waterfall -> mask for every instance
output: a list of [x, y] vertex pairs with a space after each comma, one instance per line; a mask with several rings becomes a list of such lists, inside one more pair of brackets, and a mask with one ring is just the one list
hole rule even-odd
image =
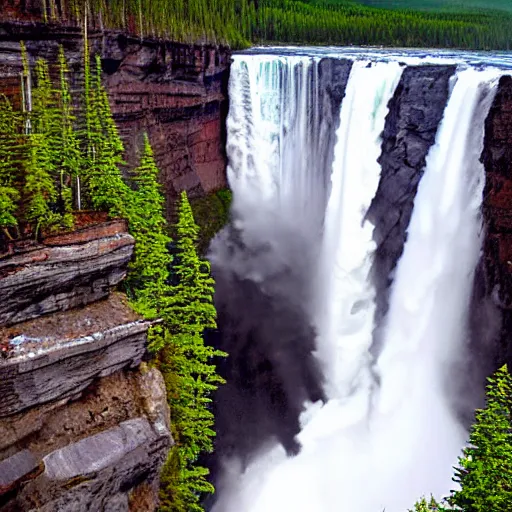
[[363, 368], [368, 367], [367, 356], [371, 344], [374, 312], [373, 301], [373, 289], [369, 280], [372, 253], [375, 247], [372, 237], [373, 226], [363, 220], [377, 189], [381, 166], [376, 162], [380, 154], [381, 139], [388, 103], [398, 84], [403, 68], [396, 62], [387, 63], [378, 62], [371, 65], [366, 61], [357, 61], [352, 68], [344, 101], [342, 105], [332, 175], [332, 187], [326, 211], [316, 302], [318, 309], [317, 329], [319, 334], [318, 353], [323, 365], [328, 397], [336, 397], [349, 395], [356, 384], [353, 379], [364, 379]]
[[[272, 204], [272, 213], [301, 223], [321, 220], [324, 207], [324, 193], [326, 177], [323, 169], [318, 169], [317, 164], [323, 149], [320, 143], [321, 121], [318, 80], [318, 59], [307, 57], [274, 58], [266, 55], [259, 59], [235, 55], [231, 70], [230, 92], [231, 104], [228, 126], [229, 136], [227, 150], [229, 155], [228, 178], [234, 193], [235, 209], [242, 217], [245, 213], [252, 217], [269, 212], [259, 206]], [[243, 201], [243, 207], [237, 208], [239, 201]]]
[[[342, 109], [326, 114], [323, 70], [319, 56], [236, 55], [230, 81], [230, 110], [228, 122], [229, 181], [234, 193], [232, 224], [213, 241], [210, 257], [217, 282], [216, 298], [224, 349], [231, 353], [226, 390], [219, 390], [218, 496], [213, 512], [339, 512], [405, 512], [423, 495], [442, 497], [452, 489], [451, 472], [468, 434], [459, 422], [454, 407], [456, 387], [450, 378], [450, 369], [465, 356], [468, 311], [474, 272], [480, 254], [482, 230], [480, 212], [485, 170], [479, 160], [483, 147], [484, 122], [494, 96], [499, 70], [460, 65], [451, 83], [449, 98], [416, 195], [404, 250], [395, 270], [388, 311], [382, 326], [382, 350], [374, 361], [371, 351], [376, 293], [372, 283], [373, 226], [365, 217], [380, 180], [381, 134], [391, 113], [387, 107], [399, 87], [404, 65], [395, 60], [361, 58], [346, 68]], [[335, 144], [325, 144], [325, 127], [333, 125], [328, 115], [338, 116]]]

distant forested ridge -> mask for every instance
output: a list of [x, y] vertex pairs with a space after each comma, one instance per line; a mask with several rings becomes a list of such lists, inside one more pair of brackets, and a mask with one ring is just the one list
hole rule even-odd
[[491, 9], [512, 12], [512, 2], [509, 0], [359, 0], [364, 4], [378, 7], [408, 9], [447, 11], [454, 11], [483, 9], [487, 10]]
[[[280, 44], [378, 45], [406, 47], [437, 47], [490, 50], [511, 49], [512, 33], [512, 14], [504, 10], [457, 10], [455, 1], [449, 10], [390, 9], [371, 6], [352, 0], [36, 0], [40, 3], [40, 7], [31, 9], [26, 15], [46, 22], [61, 21], [80, 23], [87, 14], [89, 22], [99, 28], [115, 28], [145, 36], [163, 37], [185, 42], [206, 42], [229, 44], [235, 48], [256, 44]], [[419, 3], [415, 0], [407, 0], [404, 5], [413, 7]], [[0, 16], [5, 17], [9, 12], [9, 4]], [[396, 6], [397, 1], [389, 0], [386, 5]], [[494, 7], [502, 0], [494, 0], [490, 5]], [[449, 0], [434, 0], [440, 2], [449, 3]], [[479, 7], [477, 0], [472, 0], [475, 6]], [[379, 0], [363, 0], [368, 3]], [[7, 0], [8, 4], [15, 0]]]

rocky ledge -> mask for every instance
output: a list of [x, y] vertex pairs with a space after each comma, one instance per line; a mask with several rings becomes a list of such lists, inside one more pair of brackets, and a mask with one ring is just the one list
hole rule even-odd
[[112, 221], [97, 226], [84, 228], [70, 234], [47, 238], [42, 244], [31, 243], [27, 248], [20, 245], [11, 248], [11, 253], [0, 257], [0, 326], [24, 321], [57, 311], [63, 311], [88, 304], [107, 297], [112, 289], [125, 277], [127, 267], [133, 252], [134, 240], [127, 232], [126, 224], [122, 221]]
[[96, 387], [88, 390], [80, 400], [66, 406], [61, 403], [34, 409], [28, 415], [22, 414], [0, 421], [0, 433], [3, 433], [0, 454], [0, 508], [1, 512], [28, 511], [64, 512], [97, 511], [148, 511], [156, 509], [159, 471], [172, 441], [170, 434], [169, 415], [162, 375], [156, 370], [144, 369], [130, 374], [118, 373], [99, 382]]
[[159, 472], [172, 442], [165, 384], [160, 373], [141, 364], [147, 349], [147, 331], [151, 323], [143, 320], [129, 307], [126, 296], [112, 290], [123, 278], [132, 255], [134, 243], [123, 220], [92, 224], [72, 232], [46, 237], [41, 244], [30, 241], [11, 243], [0, 257], [0, 470], [0, 512], [26, 511], [69, 512], [94, 510], [100, 512], [154, 511], [158, 503]]
[[133, 368], [139, 365], [145, 352], [146, 336], [149, 322], [140, 321], [122, 325], [63, 343], [56, 339], [54, 345], [46, 349], [40, 349], [36, 352], [30, 352], [0, 363], [0, 418], [36, 406], [56, 400], [70, 399], [77, 396], [96, 378], [109, 375], [123, 368]]

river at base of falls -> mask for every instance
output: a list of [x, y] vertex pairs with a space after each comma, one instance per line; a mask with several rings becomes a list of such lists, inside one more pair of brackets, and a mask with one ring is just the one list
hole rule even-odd
[[[451, 83], [451, 92], [417, 192], [405, 247], [395, 272], [388, 313], [384, 319], [382, 349], [376, 361], [370, 351], [374, 326], [375, 294], [370, 273], [374, 246], [372, 224], [364, 218], [379, 185], [381, 140], [389, 102], [397, 87], [404, 67], [399, 60], [327, 50], [341, 58], [354, 58], [340, 112], [330, 179], [324, 180], [325, 170], [314, 168], [320, 142], [310, 133], [319, 126], [315, 120], [315, 91], [307, 89], [307, 73], [315, 73], [316, 56], [240, 54], [234, 57], [230, 86], [231, 103], [228, 124], [229, 179], [234, 195], [233, 218], [248, 240], [273, 244], [284, 259], [294, 260], [279, 229], [300, 229], [304, 252], [313, 251], [316, 268], [306, 276], [308, 292], [302, 297], [317, 335], [315, 356], [322, 367], [326, 402], [305, 403], [297, 439], [301, 449], [297, 456], [289, 457], [282, 446], [268, 440], [248, 465], [235, 456], [223, 459], [214, 512], [406, 512], [421, 496], [446, 496], [454, 486], [451, 473], [468, 435], [451, 408], [450, 368], [463, 353], [474, 270], [480, 256], [482, 228], [480, 210], [485, 173], [479, 159], [483, 146], [484, 124], [501, 70], [461, 65], [463, 54], [456, 57], [459, 67]], [[222, 258], [213, 246], [212, 265], [223, 266]], [[422, 56], [399, 54], [400, 61], [409, 58], [415, 65]], [[261, 279], [253, 272], [247, 279]]]

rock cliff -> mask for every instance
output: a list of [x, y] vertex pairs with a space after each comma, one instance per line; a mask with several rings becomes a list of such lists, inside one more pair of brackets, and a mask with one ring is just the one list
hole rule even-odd
[[486, 121], [484, 150], [482, 157], [486, 172], [486, 183], [484, 193], [483, 211], [486, 228], [486, 235], [484, 248], [483, 277], [484, 282], [482, 286], [494, 307], [501, 315], [501, 324], [493, 326], [498, 335], [491, 333], [493, 338], [497, 336], [497, 346], [495, 351], [496, 365], [507, 363], [512, 369], [512, 168], [512, 76], [504, 76], [500, 80], [496, 96]]
[[0, 468], [0, 511], [151, 511], [157, 507], [159, 472], [171, 443], [169, 412], [163, 378], [158, 371], [141, 364], [146, 352], [148, 322], [141, 319], [129, 308], [122, 294], [112, 292], [114, 286], [124, 277], [135, 243], [120, 220], [79, 229], [69, 234], [51, 237], [29, 247], [13, 244], [9, 253], [0, 255], [0, 289], [2, 294], [0, 320]]
[[[455, 66], [433, 66], [406, 66], [390, 104], [383, 134], [382, 151], [379, 161], [382, 167], [378, 189], [367, 214], [368, 219], [374, 224], [374, 237], [377, 247], [372, 269], [377, 295], [376, 325], [380, 325], [383, 317], [387, 311], [393, 271], [404, 249], [407, 229], [411, 217], [418, 185], [423, 174], [428, 151], [434, 143], [437, 130], [445, 109], [449, 92], [449, 80], [455, 72]], [[377, 332], [374, 349], [379, 350], [379, 336]]]
[[[170, 216], [175, 197], [182, 190], [187, 190], [191, 198], [198, 197], [226, 186], [225, 126], [228, 104], [227, 95], [230, 55], [230, 49], [208, 45], [189, 45], [159, 40], [137, 38], [115, 31], [104, 32], [91, 30], [89, 37], [92, 53], [101, 55], [105, 84], [108, 90], [113, 114], [125, 143], [128, 168], [136, 167], [144, 131], [149, 135], [165, 189]], [[25, 41], [29, 58], [44, 57], [50, 62], [56, 62], [59, 44], [63, 44], [74, 82], [73, 87], [77, 88], [80, 82], [83, 50], [83, 40], [80, 28], [37, 23], [6, 21], [0, 23], [0, 91], [14, 97], [19, 91], [19, 77], [22, 67], [19, 41]]]

